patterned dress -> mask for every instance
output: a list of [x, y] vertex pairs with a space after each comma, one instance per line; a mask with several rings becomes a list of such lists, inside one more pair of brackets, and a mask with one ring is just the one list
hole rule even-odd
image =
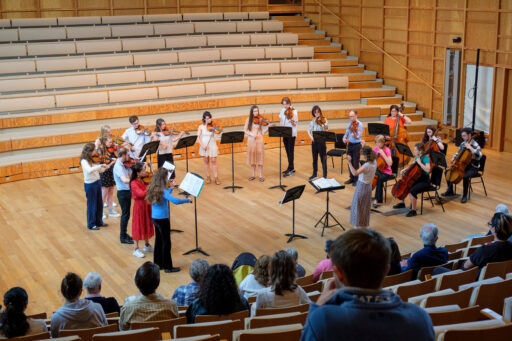
[[371, 183], [377, 168], [376, 161], [367, 162], [362, 166], [363, 172], [359, 174], [356, 188], [354, 194], [351, 209], [350, 224], [359, 227], [369, 227], [372, 190], [372, 185]]

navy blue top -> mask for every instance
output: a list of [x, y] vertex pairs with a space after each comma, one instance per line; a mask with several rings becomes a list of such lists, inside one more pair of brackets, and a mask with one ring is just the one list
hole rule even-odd
[[414, 253], [408, 261], [408, 265], [406, 270], [413, 269], [414, 273], [413, 278], [415, 278], [420, 269], [423, 267], [435, 266], [445, 264], [448, 260], [448, 252], [446, 248], [442, 247], [438, 247], [429, 245], [425, 245], [424, 248]]

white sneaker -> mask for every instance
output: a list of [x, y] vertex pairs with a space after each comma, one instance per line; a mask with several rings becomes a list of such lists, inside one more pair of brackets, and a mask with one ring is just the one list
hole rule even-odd
[[103, 207], [106, 208], [108, 203], [106, 202], [105, 201]]
[[117, 207], [117, 206], [116, 202], [113, 202], [113, 207]]
[[114, 210], [109, 210], [109, 217], [119, 217], [120, 215], [119, 213]]
[[154, 251], [154, 247], [151, 245], [145, 245], [144, 247], [144, 251], [147, 252], [152, 252]]
[[136, 249], [133, 253], [134, 256], [139, 258], [143, 258], [145, 257], [144, 253], [143, 253], [138, 249]]
[[105, 220], [107, 218], [105, 214], [103, 214], [102, 219], [103, 220]]

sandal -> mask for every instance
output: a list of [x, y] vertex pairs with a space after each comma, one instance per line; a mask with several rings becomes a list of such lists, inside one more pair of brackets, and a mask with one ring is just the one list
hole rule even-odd
[[256, 177], [252, 176], [247, 179], [250, 181], [252, 181], [256, 179], [254, 178]]
[[259, 177], [259, 181], [262, 182], [264, 182], [264, 178], [263, 177]]
[[216, 185], [220, 185], [222, 183], [217, 179], [219, 178], [215, 178], [215, 181]]
[[211, 179], [209, 175], [206, 179], [206, 183], [209, 184], [211, 183]]

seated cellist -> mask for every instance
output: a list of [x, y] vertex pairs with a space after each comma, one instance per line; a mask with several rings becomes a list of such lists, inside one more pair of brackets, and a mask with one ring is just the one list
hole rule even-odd
[[[378, 169], [376, 173], [377, 181], [375, 189], [375, 194], [373, 203], [373, 207], [377, 208], [379, 204], [383, 204], [383, 186], [384, 182], [388, 180], [392, 174], [392, 168], [391, 170], [392, 162], [391, 151], [385, 144], [385, 137], [382, 135], [377, 135], [375, 139], [376, 145], [373, 150], [378, 156], [377, 160], [382, 159], [385, 163], [384, 169], [380, 170]], [[378, 166], [380, 161], [377, 161]]]
[[[417, 195], [423, 190], [429, 186], [429, 175], [431, 168], [429, 155], [424, 155], [425, 149], [424, 144], [420, 142], [415, 145], [414, 150], [415, 159], [410, 165], [402, 170], [401, 173], [402, 177], [408, 171], [415, 161], [422, 170], [421, 175], [414, 183], [409, 190], [409, 196], [411, 200], [411, 210], [405, 215], [408, 217], [416, 216], [417, 214], [416, 210], [417, 204]], [[405, 208], [405, 204], [403, 200], [392, 207], [396, 209], [401, 208]]]

